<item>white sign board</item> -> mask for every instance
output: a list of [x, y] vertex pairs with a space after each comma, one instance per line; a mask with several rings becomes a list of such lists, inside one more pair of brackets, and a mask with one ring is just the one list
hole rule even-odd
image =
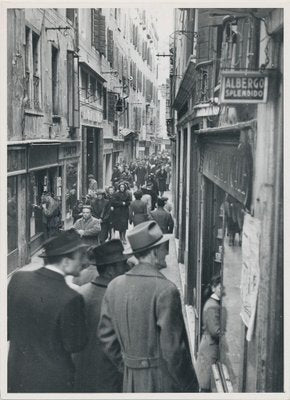
[[242, 307], [240, 316], [248, 329], [246, 339], [251, 341], [254, 328], [255, 319], [259, 285], [260, 273], [259, 263], [261, 224], [258, 219], [246, 214], [244, 220], [242, 242], [242, 265], [241, 288]]

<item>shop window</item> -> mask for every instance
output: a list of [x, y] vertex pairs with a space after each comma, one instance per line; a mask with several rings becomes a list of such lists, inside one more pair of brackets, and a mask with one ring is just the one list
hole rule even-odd
[[66, 213], [71, 213], [71, 212], [77, 201], [77, 197], [78, 175], [78, 163], [76, 162], [74, 163], [68, 163], [66, 167]]
[[[61, 219], [60, 203], [61, 201], [61, 186], [62, 186], [59, 168], [53, 168], [32, 172], [29, 175], [29, 205], [30, 235], [31, 240], [43, 233], [45, 239], [55, 232], [59, 228]], [[48, 218], [44, 212], [44, 208], [52, 212], [48, 216]], [[51, 199], [47, 199], [46, 192], [49, 192]]]
[[8, 254], [17, 249], [18, 247], [18, 221], [17, 198], [17, 177], [9, 177], [7, 184], [7, 219], [8, 241]]
[[32, 238], [43, 231], [42, 218], [42, 211], [41, 207], [42, 201], [42, 196], [44, 191], [47, 190], [47, 176], [45, 175], [45, 171], [34, 172], [30, 173], [29, 178], [30, 182], [29, 187], [29, 208], [30, 230], [30, 238]]

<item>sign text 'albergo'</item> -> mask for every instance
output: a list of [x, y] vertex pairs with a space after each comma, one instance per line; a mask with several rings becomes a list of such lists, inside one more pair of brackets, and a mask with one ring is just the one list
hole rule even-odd
[[264, 103], [267, 101], [268, 85], [268, 76], [261, 72], [257, 71], [222, 71], [221, 94], [221, 103]]

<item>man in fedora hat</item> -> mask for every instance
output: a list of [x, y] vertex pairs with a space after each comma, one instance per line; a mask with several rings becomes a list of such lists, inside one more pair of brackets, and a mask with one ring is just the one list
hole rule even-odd
[[98, 333], [99, 338], [107, 355], [118, 368], [124, 371], [123, 392], [192, 392], [198, 390], [196, 376], [192, 365], [182, 313], [180, 297], [177, 287], [160, 273], [158, 263], [158, 251], [161, 244], [169, 240], [168, 236], [164, 235], [155, 221], [148, 221], [138, 225], [128, 233], [128, 240], [132, 249], [129, 254], [134, 254], [139, 263], [124, 275], [116, 278], [109, 285], [104, 297], [102, 307]]
[[45, 252], [42, 256], [45, 260], [45, 266], [35, 271], [19, 271], [12, 276], [8, 289], [8, 339], [10, 343], [8, 359], [8, 392], [19, 393], [32, 393], [73, 392], [74, 367], [70, 355], [83, 349], [87, 340], [83, 298], [66, 284], [65, 275], [79, 275], [82, 263], [83, 253], [86, 248], [79, 236], [74, 230], [62, 232], [48, 240], [44, 245]]
[[88, 344], [82, 352], [77, 354], [75, 358], [76, 368], [75, 392], [105, 392], [109, 393], [122, 391], [122, 375], [116, 367], [103, 351], [102, 347], [96, 333], [100, 316], [102, 300], [109, 282], [116, 277], [128, 271], [127, 260], [127, 256], [122, 254], [124, 249], [120, 239], [114, 239], [98, 246], [93, 249], [94, 256], [97, 269], [99, 275], [91, 282], [80, 287], [79, 291], [83, 296], [85, 301], [87, 322], [88, 322], [88, 335], [89, 339]]

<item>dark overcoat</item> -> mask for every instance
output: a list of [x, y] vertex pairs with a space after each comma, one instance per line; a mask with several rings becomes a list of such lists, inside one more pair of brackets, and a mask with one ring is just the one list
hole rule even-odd
[[144, 185], [146, 179], [147, 173], [147, 171], [145, 167], [141, 166], [142, 167], [137, 167], [135, 171], [136, 176], [137, 180], [136, 182], [137, 186], [141, 186]]
[[42, 268], [33, 272], [23, 271], [15, 273], [12, 277], [8, 289], [8, 339], [10, 343], [8, 359], [8, 391], [16, 393], [36, 393], [73, 392], [74, 366], [70, 355], [83, 349], [87, 341], [84, 308], [84, 301], [81, 295], [68, 287], [62, 275], [46, 268]]
[[197, 383], [191, 360], [182, 313], [180, 297], [177, 287], [152, 266], [146, 263], [140, 263], [124, 275], [116, 278], [110, 283], [103, 299], [100, 322], [98, 329], [98, 334], [105, 351], [120, 371], [124, 368], [123, 392], [170, 392], [197, 391]]
[[199, 348], [196, 366], [196, 370], [200, 388], [209, 390], [211, 385], [211, 369], [212, 365], [217, 361], [218, 357], [218, 353], [220, 330], [220, 305], [219, 301], [215, 300], [214, 298], [210, 297], [206, 302], [204, 306], [203, 313], [203, 333], [201, 341]]
[[161, 170], [157, 172], [156, 177], [157, 178], [159, 191], [163, 191], [162, 192], [166, 191], [166, 189], [167, 173], [164, 169], [164, 171], [161, 171]]
[[139, 224], [148, 220], [148, 210], [146, 202], [145, 202], [141, 200], [135, 200], [130, 204], [129, 209], [129, 217], [130, 221], [132, 221], [134, 226], [138, 225]]
[[113, 195], [112, 204], [113, 208], [114, 206], [114, 212], [113, 223], [114, 229], [120, 231], [124, 231], [128, 229], [129, 210], [129, 206], [131, 201], [131, 197], [129, 193], [127, 191], [123, 192], [119, 191]]
[[75, 355], [74, 360], [76, 365], [75, 388], [76, 392], [97, 392], [110, 393], [121, 392], [122, 388], [122, 375], [103, 351], [99, 340], [96, 334], [100, 316], [102, 300], [108, 284], [109, 280], [99, 276], [95, 280], [80, 287], [79, 292], [84, 297], [88, 330], [88, 343], [82, 352]]
[[163, 207], [159, 207], [155, 210], [150, 212], [150, 216], [157, 222], [161, 229], [164, 234], [168, 234], [173, 232], [174, 224], [173, 218], [172, 218], [171, 214], [162, 208]]

